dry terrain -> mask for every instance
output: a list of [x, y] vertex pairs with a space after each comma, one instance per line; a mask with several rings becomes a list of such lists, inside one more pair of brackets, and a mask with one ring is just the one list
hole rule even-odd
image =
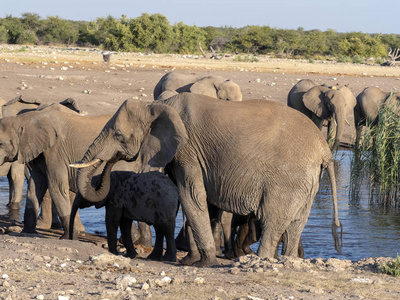
[[[36, 235], [25, 235], [20, 233], [22, 224], [1, 217], [0, 225], [0, 299], [230, 299], [400, 299], [400, 279], [379, 273], [379, 266], [390, 258], [370, 258], [355, 262], [335, 259], [298, 259], [280, 258], [272, 260], [262, 260], [252, 256], [244, 257], [237, 261], [219, 260], [221, 265], [210, 268], [183, 267], [177, 263], [152, 262], [145, 259], [149, 249], [139, 248], [140, 257], [132, 260], [110, 255], [104, 248], [105, 238], [87, 234], [79, 241], [59, 240], [60, 230], [41, 231]], [[125, 99], [133, 97], [145, 101], [152, 101], [153, 88], [162, 75], [173, 69], [201, 75], [216, 74], [229, 78], [240, 85], [245, 100], [254, 98], [269, 99], [285, 103], [287, 94], [291, 88], [299, 79], [310, 78], [321, 83], [348, 85], [356, 96], [367, 86], [378, 86], [385, 90], [400, 88], [400, 68], [364, 65], [339, 64], [332, 62], [315, 62], [287, 60], [280, 60], [264, 57], [253, 63], [235, 62], [233, 57], [226, 57], [221, 60], [211, 60], [195, 56], [169, 55], [147, 55], [139, 53], [123, 53], [112, 55], [110, 66], [104, 66], [100, 52], [94, 49], [70, 49], [39, 47], [1, 46], [0, 51], [0, 97], [9, 100], [19, 95], [40, 99], [46, 103], [57, 102], [72, 96], [87, 114], [113, 113]], [[351, 114], [348, 118], [350, 124], [346, 130], [346, 142], [351, 142], [355, 132]]]

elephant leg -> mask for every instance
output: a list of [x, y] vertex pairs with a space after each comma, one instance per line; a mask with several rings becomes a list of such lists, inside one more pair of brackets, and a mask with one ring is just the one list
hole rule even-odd
[[47, 191], [44, 196], [42, 202], [41, 201], [40, 213], [37, 220], [37, 228], [42, 229], [49, 229], [53, 226], [52, 225], [53, 218], [57, 218], [58, 221], [58, 216], [57, 212], [52, 204], [52, 200], [51, 199], [48, 191]]
[[26, 201], [24, 216], [24, 227], [23, 232], [28, 233], [36, 233], [36, 226], [37, 218], [39, 211], [40, 203], [41, 203], [47, 189], [47, 181], [45, 176], [39, 172], [35, 171], [32, 171], [31, 176], [28, 182]]
[[176, 248], [182, 251], [186, 251], [186, 252], [190, 250], [190, 244], [188, 234], [188, 225], [186, 220], [185, 222], [184, 220], [183, 225], [180, 231], [175, 239]]
[[140, 238], [135, 242], [135, 245], [141, 245], [147, 247], [152, 247], [152, 236], [151, 229], [149, 225], [143, 222], [138, 222], [138, 226], [140, 234]]
[[[76, 215], [75, 220], [74, 226], [79, 233], [81, 233], [85, 232], [85, 228], [81, 221], [79, 214], [79, 210]], [[71, 208], [74, 201], [75, 197], [76, 194], [74, 192], [70, 191], [69, 192], [69, 196]], [[54, 215], [53, 217], [53, 225], [54, 223]]]
[[225, 258], [233, 258], [234, 256], [232, 238], [232, 224], [233, 214], [225, 211], [222, 212], [221, 220], [221, 224], [223, 233], [224, 241], [224, 252]]
[[210, 220], [207, 207], [207, 198], [202, 176], [202, 172], [196, 168], [188, 168], [189, 174], [184, 174], [187, 172], [179, 172], [182, 178], [177, 178], [178, 188], [180, 198], [183, 210], [187, 217], [189, 225], [190, 225], [197, 248], [200, 254], [200, 260], [196, 262], [195, 257], [191, 257], [190, 254], [194, 249], [192, 244], [189, 253], [181, 262], [187, 265], [191, 265], [194, 263], [198, 266], [207, 266], [214, 265], [218, 263], [216, 256], [214, 239], [212, 234]]
[[288, 202], [285, 200], [294, 198], [291, 192], [278, 189], [278, 190], [269, 192], [269, 196], [264, 194], [264, 197], [270, 197], [274, 199], [274, 201], [269, 201], [269, 199], [261, 199], [262, 207], [259, 208], [260, 212], [257, 214], [264, 216], [259, 221], [261, 232], [260, 242], [257, 254], [260, 258], [269, 258], [276, 257], [276, 250], [281, 240], [283, 234], [290, 223], [289, 215], [294, 205], [289, 205], [284, 213], [276, 214], [276, 208], [273, 207], [273, 203], [281, 203], [281, 206]]
[[214, 206], [215, 205], [208, 204], [209, 213], [210, 217], [211, 227], [214, 239], [216, 250], [216, 255], [219, 257], [223, 257], [223, 253], [221, 247], [221, 242], [222, 231], [221, 220], [222, 210]]
[[52, 200], [55, 205], [58, 214], [61, 221], [62, 226], [64, 230], [64, 234], [59, 238], [64, 239], [69, 239], [69, 224], [71, 208], [70, 200], [68, 174], [66, 170], [60, 168], [56, 170], [48, 170], [48, 173], [52, 174], [52, 176], [48, 176], [48, 183], [49, 193]]
[[136, 222], [132, 222], [131, 230], [131, 234], [132, 242], [135, 243], [140, 237], [140, 233], [137, 226]]
[[291, 222], [286, 231], [287, 235], [286, 246], [282, 248], [282, 255], [299, 257], [304, 258], [304, 250], [302, 244], [301, 238], [301, 234], [305, 225], [306, 222], [300, 220], [296, 220]]
[[243, 256], [247, 254], [243, 251], [243, 247], [244, 241], [249, 232], [249, 225], [247, 222], [244, 224], [240, 225], [236, 235], [234, 246], [234, 252], [237, 258], [238, 257]]
[[260, 231], [260, 227], [254, 216], [251, 216], [248, 221], [248, 227], [249, 229], [248, 233], [245, 237], [243, 242], [242, 249], [245, 254], [255, 254], [250, 248], [250, 247], [253, 243], [257, 242], [259, 238], [261, 233]]
[[176, 256], [177, 252], [174, 236], [175, 232], [175, 221], [170, 223], [172, 224], [165, 224], [165, 226], [163, 226], [163, 232], [166, 239], [166, 250], [162, 258], [163, 261], [167, 261], [176, 262], [177, 258]]
[[[121, 232], [122, 240], [122, 242], [126, 250], [126, 254], [124, 256], [132, 259], [136, 257], [137, 253], [134, 247], [132, 240], [131, 230], [133, 221], [132, 219], [122, 217], [119, 224]], [[115, 247], [115, 251], [117, 251], [116, 249]]]
[[12, 162], [14, 163], [11, 163], [9, 171], [7, 175], [8, 180], [10, 189], [9, 198], [9, 203], [8, 205], [10, 209], [17, 209], [19, 210], [23, 192], [23, 188], [25, 177], [24, 178], [25, 165], [17, 162]]
[[155, 225], [154, 227], [156, 236], [155, 244], [153, 250], [149, 256], [146, 258], [153, 260], [161, 260], [163, 252], [163, 246], [164, 234], [162, 228], [159, 228], [161, 227]]
[[110, 206], [106, 206], [106, 214], [105, 219], [106, 225], [107, 237], [108, 251], [116, 255], [118, 255], [119, 254], [117, 250], [117, 238], [118, 228], [120, 224], [122, 217], [122, 209], [117, 209], [114, 207]]

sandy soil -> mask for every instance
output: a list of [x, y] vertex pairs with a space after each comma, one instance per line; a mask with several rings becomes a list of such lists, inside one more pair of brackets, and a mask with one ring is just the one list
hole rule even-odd
[[[380, 273], [379, 266], [390, 258], [371, 258], [356, 262], [334, 259], [324, 260], [316, 258], [307, 260], [280, 258], [273, 260], [260, 260], [256, 257], [245, 257], [238, 261], [219, 260], [221, 265], [211, 268], [182, 267], [177, 263], [152, 262], [145, 259], [149, 249], [140, 248], [140, 257], [132, 260], [110, 255], [104, 248], [105, 238], [87, 234], [78, 241], [57, 240], [61, 233], [57, 230], [39, 231], [39, 235], [24, 235], [20, 233], [23, 224], [0, 218], [0, 299], [141, 299], [145, 298], [160, 299], [368, 299], [395, 299], [400, 297], [399, 279]], [[71, 97], [78, 101], [81, 108], [89, 114], [113, 113], [125, 99], [133, 97], [145, 101], [152, 101], [153, 87], [166, 72], [174, 69], [199, 75], [216, 74], [229, 78], [240, 85], [245, 100], [254, 98], [269, 99], [285, 103], [288, 91], [300, 79], [309, 78], [321, 83], [348, 85], [356, 96], [367, 86], [378, 86], [385, 90], [400, 88], [400, 68], [363, 65], [337, 64], [332, 62], [315, 62], [271, 59], [263, 56], [257, 63], [238, 63], [231, 57], [226, 57], [221, 60], [210, 60], [202, 57], [174, 55], [146, 55], [138, 53], [124, 53], [112, 55], [110, 66], [104, 66], [100, 51], [85, 49], [67, 49], [43, 47], [19, 47], [2, 46], [0, 50], [0, 97], [7, 101], [19, 95], [40, 99], [47, 103], [57, 102]], [[350, 124], [346, 130], [345, 142], [351, 143], [354, 133], [353, 118], [350, 114], [348, 118]], [[186, 253], [178, 253], [181, 258]]]

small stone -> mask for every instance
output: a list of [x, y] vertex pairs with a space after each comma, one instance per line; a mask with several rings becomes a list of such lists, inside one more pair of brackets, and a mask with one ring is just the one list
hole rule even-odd
[[44, 300], [44, 295], [39, 295], [35, 296], [35, 299], [42, 300]]
[[145, 282], [145, 284], [144, 282], [141, 288], [143, 290], [148, 290], [150, 287], [149, 283]]
[[229, 269], [229, 273], [235, 275], [239, 274], [240, 273], [240, 269], [236, 267], [232, 267], [234, 268]]
[[200, 285], [205, 283], [205, 279], [201, 277], [198, 277], [194, 279], [194, 283]]

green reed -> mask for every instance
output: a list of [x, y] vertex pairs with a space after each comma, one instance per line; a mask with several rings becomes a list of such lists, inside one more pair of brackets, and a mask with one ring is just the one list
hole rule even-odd
[[387, 105], [378, 110], [378, 121], [377, 125], [373, 126], [369, 124], [361, 137], [359, 145], [354, 151], [354, 155], [351, 164], [351, 180], [352, 196], [357, 196], [360, 186], [366, 178], [368, 181], [372, 198], [377, 204], [381, 204], [385, 206], [397, 206], [400, 183], [400, 116], [398, 115], [399, 109], [398, 105]]

